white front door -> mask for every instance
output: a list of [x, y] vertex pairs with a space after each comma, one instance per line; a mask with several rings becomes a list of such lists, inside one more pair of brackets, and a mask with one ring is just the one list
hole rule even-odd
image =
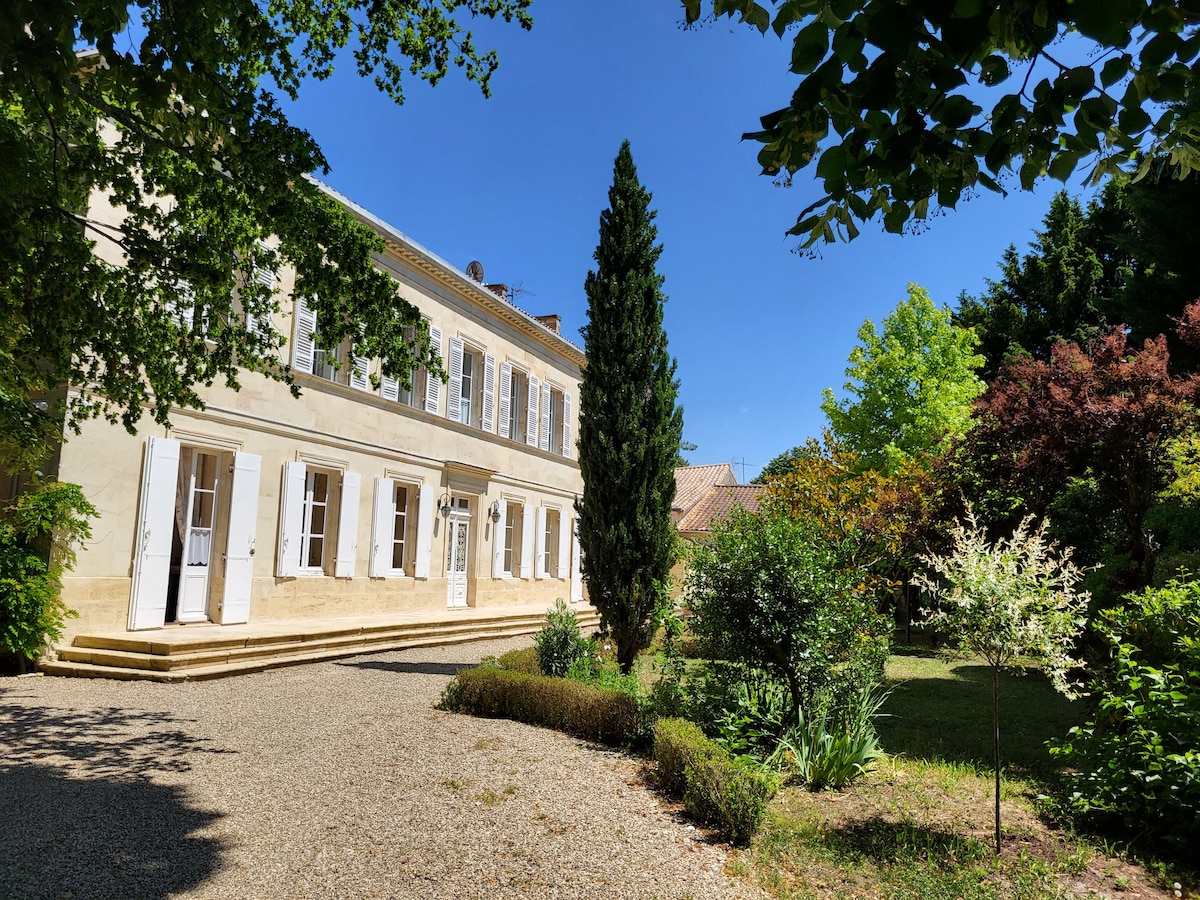
[[182, 498], [186, 512], [182, 554], [179, 568], [177, 622], [199, 622], [208, 620], [208, 601], [218, 489], [219, 457], [215, 454], [195, 450], [192, 455], [191, 471], [182, 483], [187, 496]]
[[467, 592], [470, 519], [468, 501], [463, 498], [454, 501], [448, 520], [447, 537], [447, 561], [446, 570], [448, 589], [448, 607], [467, 607]]

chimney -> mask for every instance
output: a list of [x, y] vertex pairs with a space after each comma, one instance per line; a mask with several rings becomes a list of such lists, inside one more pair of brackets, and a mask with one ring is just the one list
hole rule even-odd
[[556, 314], [533, 316], [541, 324], [556, 334], [561, 334], [561, 316]]
[[488, 289], [502, 299], [508, 300], [508, 285], [499, 283], [485, 285], [487, 289]]

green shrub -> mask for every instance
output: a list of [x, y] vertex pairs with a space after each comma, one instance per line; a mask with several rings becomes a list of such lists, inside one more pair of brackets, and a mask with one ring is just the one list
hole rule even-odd
[[535, 647], [529, 647], [521, 649], [509, 651], [496, 658], [494, 662], [496, 667], [506, 670], [528, 674], [538, 675], [543, 674], [540, 668]]
[[653, 755], [656, 761], [659, 783], [669, 792], [682, 796], [686, 789], [685, 771], [702, 761], [717, 757], [728, 758], [728, 754], [718, 744], [707, 737], [697, 725], [684, 719], [666, 718], [658, 720], [653, 729]]
[[778, 781], [772, 773], [749, 768], [730, 757], [727, 751], [716, 742], [706, 737], [698, 726], [684, 719], [661, 719], [655, 724], [653, 751], [657, 764], [660, 782], [665, 789], [683, 797], [688, 812], [699, 820], [712, 826], [733, 843], [741, 845], [748, 842], [760, 825], [767, 805], [778, 789]]
[[582, 636], [575, 613], [562, 599], [558, 598], [553, 609], [547, 611], [545, 625], [534, 637], [536, 654], [541, 672], [548, 676], [564, 676], [575, 661], [588, 654], [590, 643]]
[[743, 846], [747, 844], [761, 825], [767, 806], [778, 789], [778, 781], [772, 773], [742, 766], [726, 758], [717, 757], [701, 760], [686, 770], [687, 784], [684, 797], [685, 807], [691, 815], [712, 826], [733, 844]]
[[809, 717], [801, 715], [800, 721], [787, 729], [766, 764], [792, 774], [813, 790], [825, 788], [840, 789], [863, 774], [871, 763], [884, 756], [872, 721], [889, 693], [876, 688], [866, 687], [858, 692], [852, 706], [840, 708], [831, 703]]
[[9, 505], [0, 509], [0, 656], [11, 654], [20, 670], [26, 668], [47, 646], [60, 638], [65, 621], [77, 613], [65, 607], [59, 596], [61, 577], [74, 563], [73, 546], [90, 536], [88, 517], [98, 514], [76, 485], [54, 482], [35, 483], [34, 489], [22, 494]]
[[641, 741], [644, 727], [638, 704], [634, 699], [618, 691], [598, 688], [567, 679], [533, 675], [501, 669], [480, 667], [460, 671], [446, 688], [438, 705], [441, 709], [494, 718], [506, 718], [525, 723], [553, 728], [582, 738], [616, 746], [635, 744]]
[[1200, 582], [1172, 582], [1164, 587], [1125, 596], [1125, 606], [1104, 611], [1095, 626], [1111, 651], [1111, 664], [1097, 673], [1091, 686], [1099, 701], [1095, 719], [1069, 731], [1067, 738], [1050, 751], [1068, 766], [1069, 805], [1086, 818], [1115, 821], [1140, 832], [1144, 831], [1183, 852], [1200, 842], [1200, 714]]

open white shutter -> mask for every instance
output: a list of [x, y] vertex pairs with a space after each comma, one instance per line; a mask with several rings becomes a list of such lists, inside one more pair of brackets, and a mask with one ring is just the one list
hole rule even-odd
[[572, 550], [570, 598], [572, 602], [579, 602], [583, 600], [583, 583], [581, 571], [581, 548], [577, 533], [574, 533], [578, 520], [572, 520]]
[[311, 375], [314, 369], [315, 349], [314, 335], [317, 322], [315, 312], [309, 308], [303, 297], [296, 297], [294, 305], [295, 329], [292, 356], [292, 369]]
[[342, 480], [335, 566], [335, 578], [354, 578], [357, 550], [358, 526], [358, 514], [360, 503], [361, 477], [358, 472], [343, 472]]
[[164, 626], [170, 575], [172, 540], [175, 524], [175, 505], [180, 453], [180, 443], [173, 439], [149, 437], [146, 445], [139, 505], [136, 546], [133, 567], [129, 619], [130, 631]]
[[350, 375], [350, 385], [355, 388], [364, 391], [371, 391], [371, 385], [369, 377], [370, 363], [370, 358], [356, 355], [352, 355], [352, 369]]
[[493, 525], [493, 545], [492, 578], [502, 578], [504, 570], [503, 565], [505, 549], [505, 543], [507, 516], [507, 501], [501, 498], [498, 502], [499, 518]]
[[224, 585], [221, 609], [221, 624], [248, 623], [252, 590], [261, 467], [261, 456], [237, 451], [234, 455], [233, 476], [231, 486], [228, 533]]
[[550, 430], [551, 412], [550, 408], [551, 394], [550, 384], [544, 382], [541, 387], [541, 408], [539, 442], [539, 448], [544, 451], [550, 451]]
[[288, 577], [297, 575], [300, 567], [304, 504], [306, 481], [306, 465], [299, 462], [285, 462], [283, 467], [279, 537], [276, 568], [277, 577]]
[[430, 576], [432, 548], [432, 534], [435, 512], [435, 491], [433, 486], [424, 484], [419, 487], [416, 556], [414, 567], [414, 577], [426, 579]]
[[[267, 288], [272, 295], [276, 288], [276, 272], [270, 268], [265, 266], [255, 266], [251, 275], [254, 282]], [[264, 334], [270, 331], [271, 325], [270, 316], [265, 314], [257, 316], [246, 314], [246, 323], [248, 330], [258, 334]], [[264, 242], [257, 241], [260, 250], [270, 250]]]
[[560, 512], [559, 518], [557, 570], [555, 576], [560, 579], [567, 579], [570, 574], [571, 559], [570, 546], [572, 519], [566, 515], [565, 510]]
[[525, 502], [522, 507], [522, 529], [520, 577], [526, 579], [534, 577], [533, 565], [534, 553], [534, 537], [535, 523], [532, 505]]
[[461, 339], [452, 336], [449, 343], [449, 370], [448, 395], [446, 415], [448, 419], [455, 421], [459, 420], [461, 404], [463, 358], [464, 345]]
[[540, 380], [535, 376], [530, 375], [528, 381], [527, 427], [526, 432], [526, 440], [527, 444], [534, 447], [538, 446], [538, 401], [540, 394]]
[[572, 453], [571, 439], [572, 435], [571, 418], [571, 410], [572, 404], [570, 395], [564, 393], [563, 398], [562, 446], [562, 455], [565, 457], [571, 457]]
[[495, 358], [490, 355], [484, 355], [484, 371], [482, 405], [482, 419], [481, 426], [484, 431], [490, 433], [494, 433], [495, 397], [495, 377], [496, 373]]
[[392, 551], [395, 516], [395, 483], [393, 479], [376, 477], [374, 481], [374, 495], [372, 529], [372, 541], [369, 566], [369, 578], [385, 578], [392, 568]]
[[380, 395], [384, 399], [392, 401], [398, 401], [400, 389], [398, 380], [385, 375], [381, 377]]
[[195, 291], [187, 281], [179, 279], [172, 285], [164, 285], [168, 295], [164, 301], [164, 307], [179, 327], [186, 332], [191, 332], [194, 324], [195, 304]]
[[511, 413], [512, 398], [511, 393], [511, 382], [512, 368], [510, 363], [506, 361], [500, 365], [499, 422], [498, 434], [504, 438], [510, 438], [509, 420]]
[[535, 578], [540, 579], [547, 578], [546, 563], [546, 508], [539, 505], [536, 510], [535, 529]]
[[[441, 380], [431, 372], [427, 372], [426, 376], [425, 411], [436, 415], [439, 410]], [[430, 346], [441, 356], [442, 335], [439, 328], [430, 326]]]

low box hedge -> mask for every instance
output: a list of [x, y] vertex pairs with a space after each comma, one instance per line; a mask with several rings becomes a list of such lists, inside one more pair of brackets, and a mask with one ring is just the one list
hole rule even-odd
[[653, 753], [657, 763], [660, 782], [665, 789], [683, 797], [686, 808], [693, 817], [713, 827], [733, 844], [746, 845], [761, 825], [768, 804], [778, 790], [778, 778], [771, 773], [746, 767], [733, 760], [725, 749], [704, 735], [700, 728], [689, 720], [667, 718], [659, 720], [654, 729]]
[[614, 746], [624, 746], [637, 742], [643, 728], [637, 700], [619, 691], [597, 688], [567, 679], [555, 678], [496, 668], [480, 667], [460, 671], [446, 688], [439, 704], [440, 709], [468, 713], [482, 717], [503, 718], [553, 728], [578, 737]]

